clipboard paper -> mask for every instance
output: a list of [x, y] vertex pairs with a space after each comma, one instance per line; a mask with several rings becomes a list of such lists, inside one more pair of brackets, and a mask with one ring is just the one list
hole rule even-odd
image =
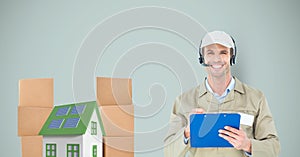
[[234, 113], [210, 113], [206, 114], [194, 114], [190, 115], [190, 141], [191, 147], [197, 148], [218, 147], [233, 147], [229, 142], [219, 136], [218, 130], [220, 129], [224, 129], [225, 126], [230, 126], [234, 128], [239, 129], [240, 123], [240, 114]]

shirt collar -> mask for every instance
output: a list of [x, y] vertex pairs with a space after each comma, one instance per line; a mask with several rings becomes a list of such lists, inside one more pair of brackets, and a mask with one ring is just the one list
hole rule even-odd
[[[229, 84], [224, 92], [221, 96], [225, 96], [233, 89], [234, 89], [235, 84], [235, 80], [232, 76]], [[207, 80], [206, 78], [205, 80], [205, 85], [208, 91], [212, 93], [216, 96], [220, 96], [218, 95], [215, 93], [214, 93]]]
[[238, 80], [235, 76], [234, 78], [236, 83], [235, 84], [234, 90], [240, 93], [240, 94], [244, 94], [245, 92], [244, 86], [242, 82], [240, 80], [239, 82], [239, 78]]
[[[235, 83], [234, 87], [234, 91], [239, 92], [237, 93], [243, 94], [245, 93], [244, 86], [242, 83], [242, 82], [239, 81], [239, 79], [233, 76]], [[199, 85], [197, 91], [198, 89], [199, 97], [201, 97], [207, 93], [208, 91], [208, 89], [206, 87], [205, 81]]]

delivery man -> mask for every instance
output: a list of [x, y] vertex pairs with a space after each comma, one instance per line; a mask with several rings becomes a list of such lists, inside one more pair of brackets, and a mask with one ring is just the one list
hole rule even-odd
[[[280, 146], [278, 137], [273, 118], [264, 94], [258, 90], [250, 87], [231, 75], [231, 65], [235, 64], [236, 54], [236, 48], [235, 43], [232, 37], [224, 32], [220, 31], [214, 31], [206, 34], [202, 40], [199, 48], [200, 62], [205, 68], [207, 72], [207, 76], [202, 84], [184, 93], [176, 98], [171, 115], [169, 125], [169, 130], [165, 139], [165, 146], [164, 150], [165, 156], [172, 157], [181, 157], [185, 156], [198, 157], [245, 157], [249, 156], [256, 157], [273, 157], [278, 156], [280, 150]], [[194, 148], [190, 147], [190, 140], [189, 115], [195, 113], [205, 113], [209, 112], [220, 112], [241, 113], [241, 124], [239, 130], [228, 126], [219, 130], [219, 136], [223, 138], [233, 145], [233, 148]]]

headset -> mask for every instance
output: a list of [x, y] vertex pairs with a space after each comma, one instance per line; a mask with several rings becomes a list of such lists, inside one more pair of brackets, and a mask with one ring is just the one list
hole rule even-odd
[[[235, 64], [236, 62], [236, 58], [235, 60], [237, 52], [236, 45], [234, 38], [230, 36], [234, 44], [234, 48], [230, 48], [231, 53], [233, 51], [232, 55], [230, 59], [230, 64], [231, 66]], [[210, 66], [207, 64], [205, 64], [204, 58], [202, 54], [202, 50], [201, 46], [202, 44], [202, 40], [200, 41], [199, 52], [199, 57], [200, 55], [199, 59], [199, 63], [204, 66]], [[235, 50], [232, 50], [233, 49]]]

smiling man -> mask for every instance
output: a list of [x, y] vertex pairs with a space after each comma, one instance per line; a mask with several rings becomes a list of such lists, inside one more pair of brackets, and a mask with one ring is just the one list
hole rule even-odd
[[[224, 32], [220, 31], [208, 32], [201, 41], [199, 52], [200, 57], [199, 61], [205, 68], [207, 72], [207, 76], [202, 84], [184, 93], [176, 98], [171, 115], [168, 134], [165, 139], [165, 156], [175, 157], [175, 156], [214, 157], [242, 157], [246, 156], [259, 157], [273, 157], [278, 156], [280, 148], [279, 141], [273, 118], [265, 97], [262, 92], [243, 83], [231, 75], [231, 66], [235, 64], [236, 52], [236, 47], [233, 38]], [[209, 112], [222, 112], [239, 113], [241, 116], [241, 124], [239, 130], [228, 126], [219, 130], [219, 136], [223, 138], [233, 145], [233, 148], [194, 148], [190, 147], [190, 141], [189, 114], [197, 114], [206, 113]]]

